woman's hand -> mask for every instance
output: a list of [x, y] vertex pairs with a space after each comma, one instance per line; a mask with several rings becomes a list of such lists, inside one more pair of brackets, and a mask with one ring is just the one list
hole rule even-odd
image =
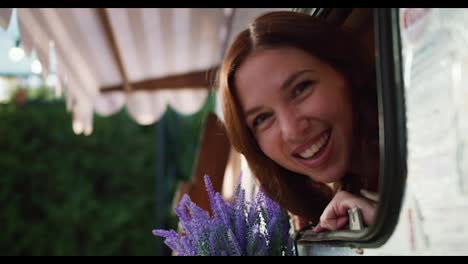
[[312, 230], [315, 232], [320, 232], [324, 230], [338, 230], [344, 227], [348, 222], [348, 209], [355, 207], [360, 208], [362, 213], [363, 219], [365, 225], [370, 225], [373, 223], [374, 219], [376, 203], [375, 202], [365, 198], [356, 196], [348, 192], [344, 191], [339, 191], [333, 198], [327, 206], [321, 216], [319, 224]]

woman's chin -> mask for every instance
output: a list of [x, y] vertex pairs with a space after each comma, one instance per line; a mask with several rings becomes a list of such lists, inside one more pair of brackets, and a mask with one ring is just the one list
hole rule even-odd
[[327, 184], [332, 184], [340, 181], [344, 174], [344, 170], [339, 169], [335, 170], [321, 173], [305, 174], [307, 175], [316, 182]]

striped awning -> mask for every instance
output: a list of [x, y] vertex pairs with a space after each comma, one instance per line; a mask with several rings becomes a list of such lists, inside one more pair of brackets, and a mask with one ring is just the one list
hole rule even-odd
[[[17, 14], [22, 47], [28, 55], [34, 49], [42, 65], [49, 65], [49, 51], [51, 46], [55, 49], [57, 86], [65, 91], [68, 111], [73, 112], [73, 128], [76, 134], [91, 133], [94, 113], [104, 116], [111, 115], [125, 106], [131, 117], [140, 124], [147, 125], [157, 121], [162, 115], [168, 105], [180, 113], [190, 114], [199, 110], [203, 105], [215, 75], [213, 70], [220, 64], [223, 52], [227, 44], [237, 32], [244, 28], [252, 18], [262, 13], [274, 9], [202, 8], [17, 8]], [[6, 28], [11, 15], [12, 10], [3, 8], [0, 12], [0, 27]], [[44, 78], [48, 75], [47, 67], [43, 67]]]

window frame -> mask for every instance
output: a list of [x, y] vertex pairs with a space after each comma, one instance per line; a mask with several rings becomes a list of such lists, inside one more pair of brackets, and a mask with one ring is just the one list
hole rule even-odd
[[[391, 236], [398, 222], [405, 190], [407, 174], [407, 140], [406, 117], [401, 48], [401, 40], [398, 8], [384, 9], [377, 8], [373, 9], [376, 68], [377, 93], [379, 121], [379, 146], [380, 158], [379, 191], [380, 200], [377, 209], [375, 223], [370, 227], [360, 231], [343, 231], [327, 232], [327, 235], [320, 234], [320, 241], [309, 241], [299, 242], [301, 246], [312, 243], [319, 243], [333, 247], [344, 247], [375, 248], [384, 244]], [[321, 8], [316, 8], [311, 15], [320, 16], [327, 12], [319, 12]], [[296, 239], [301, 237], [298, 233]]]

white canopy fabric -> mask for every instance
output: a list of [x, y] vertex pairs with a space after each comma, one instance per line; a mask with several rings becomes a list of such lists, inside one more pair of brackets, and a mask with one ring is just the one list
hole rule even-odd
[[[22, 47], [28, 55], [35, 50], [42, 65], [44, 77], [48, 76], [49, 52], [51, 46], [55, 47], [57, 86], [66, 92], [67, 109], [73, 112], [73, 130], [78, 134], [82, 133], [89, 134], [92, 130], [93, 113], [105, 116], [111, 115], [126, 106], [129, 114], [139, 124], [148, 125], [158, 120], [169, 105], [179, 112], [185, 114], [195, 113], [203, 106], [209, 89], [176, 89], [138, 90], [127, 92], [123, 90], [101, 93], [101, 87], [124, 86], [125, 81], [119, 67], [105, 28], [97, 8], [19, 8], [17, 11]], [[223, 8], [107, 8], [105, 9], [128, 82], [130, 83], [204, 70], [214, 67], [220, 64], [225, 42], [246, 26], [250, 19], [258, 14], [274, 9], [241, 9]], [[2, 8], [0, 12], [0, 27], [6, 28], [11, 14], [11, 9]]]

